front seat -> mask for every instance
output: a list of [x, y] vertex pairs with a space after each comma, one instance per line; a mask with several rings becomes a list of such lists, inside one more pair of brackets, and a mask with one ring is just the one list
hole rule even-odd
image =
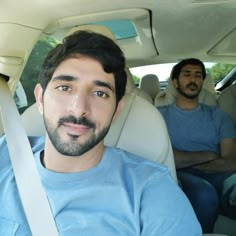
[[233, 120], [236, 126], [236, 81], [235, 83], [228, 87], [223, 90], [220, 94], [218, 98], [218, 103], [219, 107], [227, 113], [228, 113], [232, 120]]
[[[176, 171], [172, 149], [165, 121], [159, 111], [149, 102], [132, 86], [131, 81], [128, 82], [125, 97], [125, 103], [123, 108], [116, 121], [112, 125], [105, 139], [105, 145], [120, 148], [143, 157], [163, 164], [169, 167], [173, 180], [177, 183]], [[22, 121], [28, 136], [45, 135], [45, 129], [43, 120], [37, 108], [37, 104], [33, 104], [21, 115]], [[103, 27], [93, 25], [94, 26], [88, 28], [92, 31], [95, 27], [96, 32], [104, 33]], [[209, 236], [218, 236], [218, 234], [209, 234]]]
[[[161, 163], [169, 167], [172, 176], [175, 181], [177, 181], [175, 166], [171, 144], [165, 122], [162, 116], [149, 100], [150, 97], [143, 91], [135, 87], [131, 74], [127, 67], [127, 84], [125, 98], [125, 104], [118, 118], [112, 125], [105, 139], [105, 144], [108, 146], [117, 147], [141, 156], [148, 159]], [[38, 111], [36, 104], [33, 104], [21, 115], [22, 121], [28, 136], [45, 135], [45, 129], [43, 120]], [[79, 30], [89, 30], [100, 33], [115, 40], [113, 33], [109, 29], [104, 26], [96, 25], [82, 25], [84, 26], [79, 26], [71, 30], [70, 33]]]
[[153, 74], [145, 74], [141, 79], [139, 88], [144, 91], [150, 95], [154, 103], [154, 100], [157, 94], [161, 91], [160, 87], [160, 83], [158, 78], [157, 75]]

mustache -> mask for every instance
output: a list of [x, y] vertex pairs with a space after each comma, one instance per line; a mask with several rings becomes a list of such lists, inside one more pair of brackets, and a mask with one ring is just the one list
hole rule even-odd
[[59, 127], [65, 123], [70, 123], [79, 125], [83, 125], [88, 127], [90, 128], [94, 128], [94, 129], [96, 128], [96, 124], [91, 121], [85, 117], [81, 117], [77, 118], [71, 115], [72, 116], [64, 117], [60, 118], [58, 122], [58, 127]]
[[196, 83], [192, 82], [188, 84], [187, 83], [186, 87], [195, 86], [197, 89], [198, 87], [198, 85]]

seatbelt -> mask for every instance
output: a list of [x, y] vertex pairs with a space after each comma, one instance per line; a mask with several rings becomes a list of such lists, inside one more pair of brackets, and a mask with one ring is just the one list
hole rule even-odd
[[29, 226], [33, 236], [59, 236], [51, 209], [45, 192], [42, 186], [35, 162], [31, 147], [21, 121], [21, 119], [15, 103], [9, 89], [5, 76], [0, 75], [0, 104], [2, 119], [12, 165], [17, 185], [21, 200]]

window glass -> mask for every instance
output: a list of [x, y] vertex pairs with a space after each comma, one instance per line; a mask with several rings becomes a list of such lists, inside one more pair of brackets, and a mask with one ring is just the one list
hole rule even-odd
[[35, 103], [34, 90], [34, 88], [38, 81], [38, 77], [40, 69], [45, 57], [46, 57], [50, 50], [56, 46], [58, 42], [53, 39], [54, 38], [48, 37], [43, 37], [37, 42], [30, 55], [27, 62], [22, 74], [14, 96], [15, 101], [20, 113], [21, 113], [28, 107], [34, 103]]
[[[171, 71], [173, 67], [176, 63], [163, 63], [165, 64], [160, 64], [145, 66], [130, 68], [131, 73], [132, 73], [135, 84], [138, 86], [142, 77], [147, 74], [156, 74], [160, 82], [161, 87], [162, 91], [167, 86], [167, 82], [169, 78]], [[215, 84], [224, 79], [229, 73], [236, 65], [230, 64], [226, 64], [210, 62], [204, 62], [204, 64], [206, 68], [207, 73], [209, 73], [214, 81]]]
[[107, 27], [112, 31], [115, 36], [116, 40], [124, 39], [129, 38], [136, 37], [137, 35], [137, 33], [134, 26], [133, 25], [132, 21], [128, 20], [108, 20], [110, 21], [106, 21], [94, 22], [90, 24], [102, 25]]

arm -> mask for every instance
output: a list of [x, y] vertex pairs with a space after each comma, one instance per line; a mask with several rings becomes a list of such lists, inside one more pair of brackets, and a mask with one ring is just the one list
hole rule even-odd
[[200, 165], [196, 168], [207, 171], [211, 170], [216, 171], [236, 171], [236, 138], [225, 138], [227, 139], [223, 139], [220, 144], [220, 150], [221, 154], [220, 158], [217, 159], [211, 162]]
[[140, 205], [140, 228], [141, 236], [155, 236], [159, 235], [164, 236], [171, 236], [175, 235], [188, 236], [202, 236], [201, 228], [193, 210], [193, 209], [184, 193], [182, 191], [178, 186], [171, 178], [167, 172], [161, 176], [159, 172], [149, 183], [145, 188], [142, 193]]
[[190, 152], [188, 151], [179, 151], [174, 149], [173, 151], [175, 160], [176, 167], [177, 169], [182, 168], [199, 165], [200, 164], [207, 163], [211, 161], [219, 158], [219, 157], [216, 153], [207, 151]]

